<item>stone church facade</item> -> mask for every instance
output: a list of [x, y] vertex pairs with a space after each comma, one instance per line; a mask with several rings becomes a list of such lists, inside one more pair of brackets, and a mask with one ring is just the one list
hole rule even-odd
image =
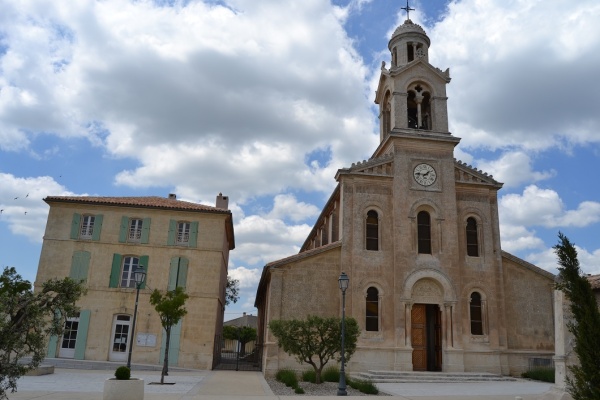
[[449, 69], [443, 71], [429, 64], [430, 39], [419, 25], [408, 20], [393, 33], [389, 45], [392, 63], [388, 69], [383, 63], [375, 99], [380, 111], [380, 143], [370, 159], [339, 170], [335, 177], [338, 184], [298, 254], [267, 264], [263, 269], [255, 304], [259, 311], [259, 336], [264, 343], [263, 366], [266, 375], [284, 367], [303, 368], [279, 349], [267, 325], [274, 319], [304, 318], [308, 315], [341, 316], [341, 295], [337, 280], [342, 271], [350, 277], [350, 287], [346, 294], [346, 315], [357, 320], [361, 329], [356, 352], [348, 364], [349, 371], [381, 370], [466, 372], [483, 371], [505, 374], [517, 374], [526, 369], [532, 359], [551, 359], [554, 353], [553, 295], [554, 275], [508, 253], [501, 249], [498, 212], [498, 192], [503, 185], [487, 174], [455, 159], [454, 148], [461, 140], [448, 130], [446, 86], [450, 81]]

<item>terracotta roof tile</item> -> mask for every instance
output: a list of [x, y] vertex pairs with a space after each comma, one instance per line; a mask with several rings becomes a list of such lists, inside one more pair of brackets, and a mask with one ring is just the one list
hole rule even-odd
[[166, 209], [186, 211], [202, 211], [218, 213], [230, 213], [230, 210], [227, 210], [201, 204], [166, 198], [156, 196], [138, 197], [104, 197], [82, 196], [48, 196], [43, 200], [49, 204], [55, 202], [75, 203], [111, 206], [140, 207]]

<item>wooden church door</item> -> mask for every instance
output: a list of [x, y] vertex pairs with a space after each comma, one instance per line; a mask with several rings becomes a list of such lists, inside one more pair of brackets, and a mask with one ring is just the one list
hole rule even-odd
[[411, 337], [413, 350], [412, 354], [413, 368], [414, 371], [442, 371], [442, 343], [441, 320], [441, 311], [437, 305], [429, 304], [414, 304], [411, 313]]

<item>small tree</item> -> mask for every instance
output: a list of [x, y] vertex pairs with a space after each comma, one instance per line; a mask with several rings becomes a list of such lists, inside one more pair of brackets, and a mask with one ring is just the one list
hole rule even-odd
[[158, 313], [161, 321], [161, 324], [165, 331], [166, 335], [165, 351], [162, 371], [161, 372], [161, 384], [164, 384], [164, 377], [168, 372], [168, 362], [171, 330], [173, 326], [177, 324], [187, 313], [187, 311], [184, 307], [185, 303], [189, 296], [184, 291], [179, 285], [175, 290], [169, 291], [168, 290], [164, 296], [157, 288], [153, 291], [150, 297], [150, 302]]
[[233, 326], [223, 326], [223, 336], [225, 339], [238, 341], [240, 345], [240, 356], [244, 356], [245, 352], [245, 345], [249, 342], [256, 340], [257, 336], [257, 332], [255, 328], [244, 326], [239, 327]]
[[[65, 320], [67, 316], [76, 314], [79, 310], [75, 305], [78, 299], [86, 292], [82, 283], [78, 283], [70, 278], [48, 280], [42, 284], [40, 292], [33, 292], [31, 283], [20, 276], [14, 268], [5, 267], [0, 278], [0, 399], [7, 399], [7, 391], [15, 392], [17, 388], [17, 379], [29, 371], [38, 367], [43, 360], [47, 349], [47, 340], [50, 335], [62, 335], [64, 328]], [[20, 363], [21, 358], [31, 356], [29, 363]]]
[[574, 350], [579, 360], [579, 365], [569, 367], [573, 377], [567, 376], [567, 389], [572, 396], [574, 400], [583, 400], [600, 399], [600, 312], [589, 281], [582, 274], [579, 264], [575, 247], [566, 236], [559, 232], [559, 242], [554, 248], [559, 264], [559, 275], [560, 281], [557, 285], [558, 289], [562, 290], [570, 302], [570, 308], [574, 321], [567, 323], [567, 328], [573, 335], [575, 340]]
[[[321, 383], [321, 372], [330, 359], [338, 355], [337, 360], [342, 359], [339, 355], [341, 348], [341, 318], [334, 317], [324, 318], [316, 316], [308, 316], [306, 320], [272, 320], [269, 325], [270, 330], [278, 340], [278, 345], [288, 354], [294, 356], [300, 364], [307, 363], [314, 368], [316, 376], [316, 383]], [[347, 362], [355, 350], [359, 331], [358, 322], [353, 318], [345, 318], [345, 358]]]
[[238, 301], [239, 297], [239, 280], [235, 279], [228, 275], [227, 278], [227, 282], [225, 300], [225, 305], [227, 306]]

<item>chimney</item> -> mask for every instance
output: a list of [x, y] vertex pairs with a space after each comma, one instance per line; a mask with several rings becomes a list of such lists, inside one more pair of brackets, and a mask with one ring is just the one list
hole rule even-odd
[[172, 193], [171, 193], [168, 195], [168, 199], [176, 200], [177, 196], [176, 198], [176, 194]]
[[216, 208], [218, 208], [228, 210], [228, 196], [223, 196], [220, 192], [216, 199]]

